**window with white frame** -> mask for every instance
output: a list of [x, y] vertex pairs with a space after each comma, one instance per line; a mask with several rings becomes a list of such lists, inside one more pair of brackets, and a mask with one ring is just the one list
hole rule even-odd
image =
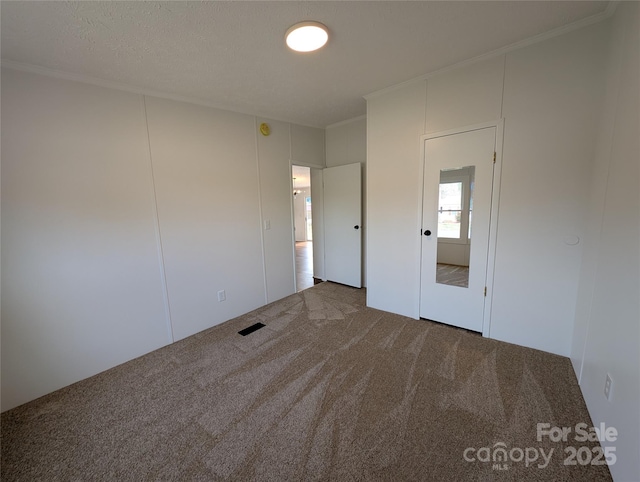
[[467, 244], [471, 238], [471, 223], [473, 207], [472, 195], [473, 191], [474, 166], [441, 172], [438, 202], [438, 228], [437, 235], [439, 240], [454, 243]]

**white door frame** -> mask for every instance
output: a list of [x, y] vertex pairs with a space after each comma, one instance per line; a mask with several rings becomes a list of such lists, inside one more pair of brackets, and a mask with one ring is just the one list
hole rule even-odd
[[[487, 291], [483, 313], [483, 322], [482, 333], [483, 337], [491, 338], [491, 316], [495, 267], [496, 242], [498, 222], [503, 146], [504, 118], [498, 120], [485, 122], [427, 134], [420, 136], [420, 165], [418, 178], [422, 184], [420, 190], [416, 235], [422, 237], [424, 182], [425, 156], [425, 142], [430, 139], [464, 133], [471, 131], [494, 127], [496, 128], [496, 140], [495, 145], [496, 159], [494, 167], [492, 196], [491, 203], [486, 280]], [[419, 319], [420, 307], [420, 296], [417, 297], [415, 309]], [[421, 293], [421, 270], [418, 270], [417, 285]], [[422, 243], [420, 243], [420, 259], [422, 259]]]

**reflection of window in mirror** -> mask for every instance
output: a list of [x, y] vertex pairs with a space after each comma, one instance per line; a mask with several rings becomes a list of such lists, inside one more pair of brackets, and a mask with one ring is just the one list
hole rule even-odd
[[473, 194], [475, 171], [474, 165], [462, 168], [442, 170], [440, 176], [438, 206], [438, 226], [437, 235], [438, 239], [437, 258], [436, 282], [446, 284], [463, 287], [468, 287], [468, 282], [471, 232], [471, 223], [473, 208]]
[[460, 226], [461, 220], [463, 200], [463, 183], [454, 181], [440, 182], [439, 188], [438, 235], [439, 238], [459, 239], [461, 232]]

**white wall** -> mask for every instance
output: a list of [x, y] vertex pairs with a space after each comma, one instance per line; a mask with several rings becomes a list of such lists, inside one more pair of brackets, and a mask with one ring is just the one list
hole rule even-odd
[[326, 167], [333, 167], [355, 163], [366, 163], [366, 116], [363, 116], [327, 126], [325, 131], [326, 143]]
[[[290, 132], [289, 125], [283, 122], [258, 119], [256, 123], [256, 132], [259, 125], [264, 122], [270, 125], [271, 133], [268, 137], [257, 133], [262, 224], [267, 302], [272, 302], [295, 292], [295, 256], [293, 240], [291, 170], [290, 160], [286, 157], [290, 154]], [[268, 221], [269, 227], [264, 226]]]
[[291, 152], [290, 157], [292, 164], [310, 167], [321, 168], [325, 167], [325, 130], [323, 129], [290, 124], [291, 140]]
[[428, 78], [427, 85], [426, 133], [440, 132], [461, 127], [500, 119], [501, 115], [504, 71], [504, 54], [488, 60], [453, 70]]
[[[2, 410], [6, 410], [280, 298], [294, 292], [294, 265], [290, 161], [292, 154], [324, 165], [324, 131], [195, 105], [134, 94], [2, 68]], [[263, 120], [272, 125], [270, 137], [258, 135], [257, 127]], [[226, 290], [226, 302], [217, 302], [219, 290]], [[264, 230], [263, 220], [270, 220], [270, 230]]]
[[[242, 142], [254, 138], [254, 119], [250, 116], [230, 113], [185, 103], [155, 98], [146, 98], [146, 106], [162, 243], [174, 336], [177, 341], [243, 312], [245, 306], [256, 308], [265, 303], [257, 187], [255, 143]], [[216, 295], [219, 290], [226, 290], [226, 301], [219, 303]]]
[[607, 24], [601, 23], [507, 54], [503, 103], [505, 126], [497, 244], [490, 337], [566, 356], [570, 353], [581, 259], [582, 244], [571, 245], [573, 237], [584, 238], [589, 179], [589, 167], [593, 159], [604, 81], [603, 73], [608, 35]]
[[588, 27], [487, 60], [444, 72], [435, 76], [368, 97], [368, 197], [369, 209], [368, 304], [373, 307], [417, 318], [419, 302], [420, 218], [422, 185], [420, 177], [419, 135], [498, 120], [502, 115], [505, 123], [494, 285], [489, 287], [492, 298], [490, 337], [567, 356], [570, 350], [582, 245], [566, 245], [572, 236], [583, 237], [588, 178], [586, 170], [592, 159], [603, 81], [607, 29], [605, 23]]
[[348, 120], [328, 126], [325, 131], [326, 141], [326, 167], [335, 167], [359, 162], [362, 166], [362, 239], [362, 286], [367, 287], [367, 273], [366, 269], [367, 249], [367, 211], [366, 196], [367, 174], [366, 170], [367, 128], [366, 116]]
[[156, 233], [154, 197], [142, 96], [28, 74], [2, 70], [2, 409], [8, 409], [155, 349], [171, 342], [163, 298], [164, 292]]
[[414, 82], [401, 88], [367, 99], [367, 275], [367, 306], [416, 318], [418, 314], [420, 247], [419, 207], [422, 200], [422, 187], [420, 181], [420, 138], [425, 129], [426, 88], [424, 82]]
[[[597, 139], [596, 159], [592, 171], [587, 232], [579, 287], [574, 336], [571, 356], [593, 423], [616, 427], [619, 433], [619, 440], [602, 445], [616, 447], [617, 461], [610, 469], [615, 480], [625, 481], [640, 480], [640, 467], [638, 460], [640, 445], [640, 318], [638, 299], [640, 291], [640, 216], [639, 207], [640, 177], [639, 110], [640, 7], [636, 2], [622, 2], [613, 18], [604, 107]], [[607, 373], [614, 379], [611, 402], [606, 400], [603, 391]]]

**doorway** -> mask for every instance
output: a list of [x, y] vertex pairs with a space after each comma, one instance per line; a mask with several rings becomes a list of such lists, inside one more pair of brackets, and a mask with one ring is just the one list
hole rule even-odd
[[312, 205], [310, 174], [310, 167], [294, 166], [292, 168], [293, 203], [294, 225], [296, 288], [298, 292], [313, 286], [314, 282], [313, 264]]

